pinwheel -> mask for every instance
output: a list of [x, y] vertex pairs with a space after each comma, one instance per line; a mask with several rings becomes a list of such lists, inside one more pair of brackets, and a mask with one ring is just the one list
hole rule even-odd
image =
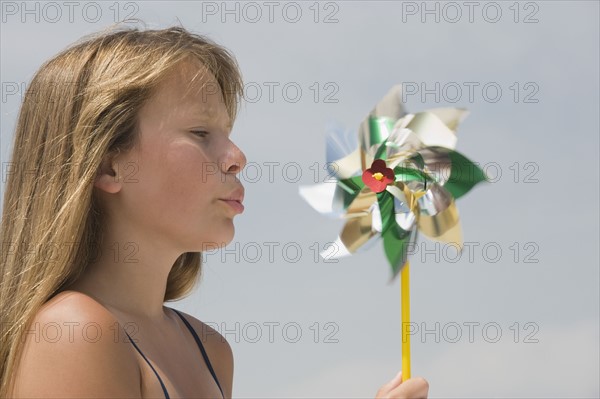
[[455, 201], [480, 182], [488, 180], [480, 167], [455, 150], [457, 140], [455, 131], [468, 112], [461, 108], [437, 108], [413, 114], [405, 113], [400, 99], [401, 87], [395, 85], [375, 107], [359, 127], [357, 149], [344, 143], [343, 137], [338, 130], [328, 137], [327, 159], [332, 179], [321, 184], [300, 187], [300, 195], [314, 208], [323, 214], [341, 217], [347, 220], [335, 243], [320, 255], [329, 258], [348, 256], [381, 240], [391, 268], [390, 284], [400, 273], [401, 279], [402, 363], [403, 380], [410, 378], [410, 342], [409, 267], [408, 256], [416, 241], [418, 232], [431, 239], [454, 244], [460, 251], [463, 246], [461, 227]]

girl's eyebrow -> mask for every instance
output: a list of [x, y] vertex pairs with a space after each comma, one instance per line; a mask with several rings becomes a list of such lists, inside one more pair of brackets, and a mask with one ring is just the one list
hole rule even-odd
[[[206, 106], [206, 102], [195, 103], [190, 105], [189, 112], [190, 110], [190, 117], [195, 120], [199, 120], [205, 123], [208, 122], [215, 122], [216, 117], [219, 116], [219, 112], [214, 107], [210, 106]], [[230, 130], [233, 128], [233, 122], [227, 114], [227, 123], [223, 126]]]
[[[204, 124], [209, 123], [213, 123], [216, 121], [213, 115], [208, 115], [205, 113], [200, 112], [196, 112], [191, 116], [190, 121], [194, 123], [198, 122]], [[233, 122], [229, 121], [224, 126], [227, 130], [231, 131], [233, 127]]]

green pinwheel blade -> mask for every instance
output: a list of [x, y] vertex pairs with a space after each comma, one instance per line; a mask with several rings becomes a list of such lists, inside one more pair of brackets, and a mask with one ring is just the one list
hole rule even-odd
[[386, 117], [381, 117], [369, 116], [369, 130], [371, 143], [376, 144], [380, 144], [380, 146], [378, 147], [374, 157], [376, 159], [386, 159], [386, 152], [385, 154], [387, 139], [394, 126], [395, 122], [392, 118]]
[[386, 191], [376, 193], [382, 221], [382, 234], [384, 249], [389, 263], [392, 268], [393, 278], [398, 274], [401, 268], [406, 261], [410, 239], [410, 232], [401, 228], [396, 221], [394, 205], [394, 198], [392, 194]]
[[409, 159], [410, 161], [414, 162], [415, 165], [421, 170], [423, 170], [425, 167], [425, 162], [422, 155], [418, 152], [417, 152], [410, 156]]
[[346, 179], [342, 179], [338, 181], [338, 185], [344, 189], [344, 190], [350, 194], [357, 194], [363, 189], [365, 185], [362, 179], [362, 176], [354, 176]]
[[[398, 229], [391, 228], [382, 234], [385, 253], [392, 270], [392, 279], [394, 279], [400, 271], [402, 267], [406, 262], [408, 256], [408, 252], [411, 236], [409, 231], [406, 235], [400, 233]], [[403, 231], [398, 225], [398, 227], [402, 232]]]
[[487, 177], [481, 168], [463, 155], [456, 151], [449, 151], [448, 155], [452, 163], [450, 175], [448, 181], [444, 184], [444, 188], [452, 194], [454, 198], [459, 198], [469, 191], [477, 184], [483, 181], [488, 181]]
[[421, 170], [416, 169], [407, 167], [399, 166], [394, 167], [394, 172], [396, 177], [396, 181], [406, 182], [411, 181], [433, 181], [433, 179], [426, 173]]
[[362, 176], [356, 176], [340, 180], [336, 183], [344, 190], [343, 201], [344, 210], [351, 204], [365, 186], [364, 182], [362, 180]]
[[394, 226], [395, 222], [394, 199], [392, 194], [387, 191], [383, 191], [376, 194], [380, 212], [382, 224], [382, 235], [388, 230]]

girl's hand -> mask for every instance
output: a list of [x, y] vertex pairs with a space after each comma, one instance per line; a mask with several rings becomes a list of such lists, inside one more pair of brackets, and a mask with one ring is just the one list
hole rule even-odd
[[402, 381], [402, 372], [400, 371], [395, 378], [381, 387], [378, 391], [375, 399], [400, 399], [427, 398], [429, 386], [428, 382], [421, 377], [417, 377], [411, 378], [406, 381]]

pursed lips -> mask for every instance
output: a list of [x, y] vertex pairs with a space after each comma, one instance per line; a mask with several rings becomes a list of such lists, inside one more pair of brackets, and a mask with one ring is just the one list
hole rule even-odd
[[219, 199], [226, 203], [239, 213], [243, 213], [244, 207], [242, 203], [244, 196], [244, 188], [242, 187], [233, 191], [233, 192], [226, 197]]

